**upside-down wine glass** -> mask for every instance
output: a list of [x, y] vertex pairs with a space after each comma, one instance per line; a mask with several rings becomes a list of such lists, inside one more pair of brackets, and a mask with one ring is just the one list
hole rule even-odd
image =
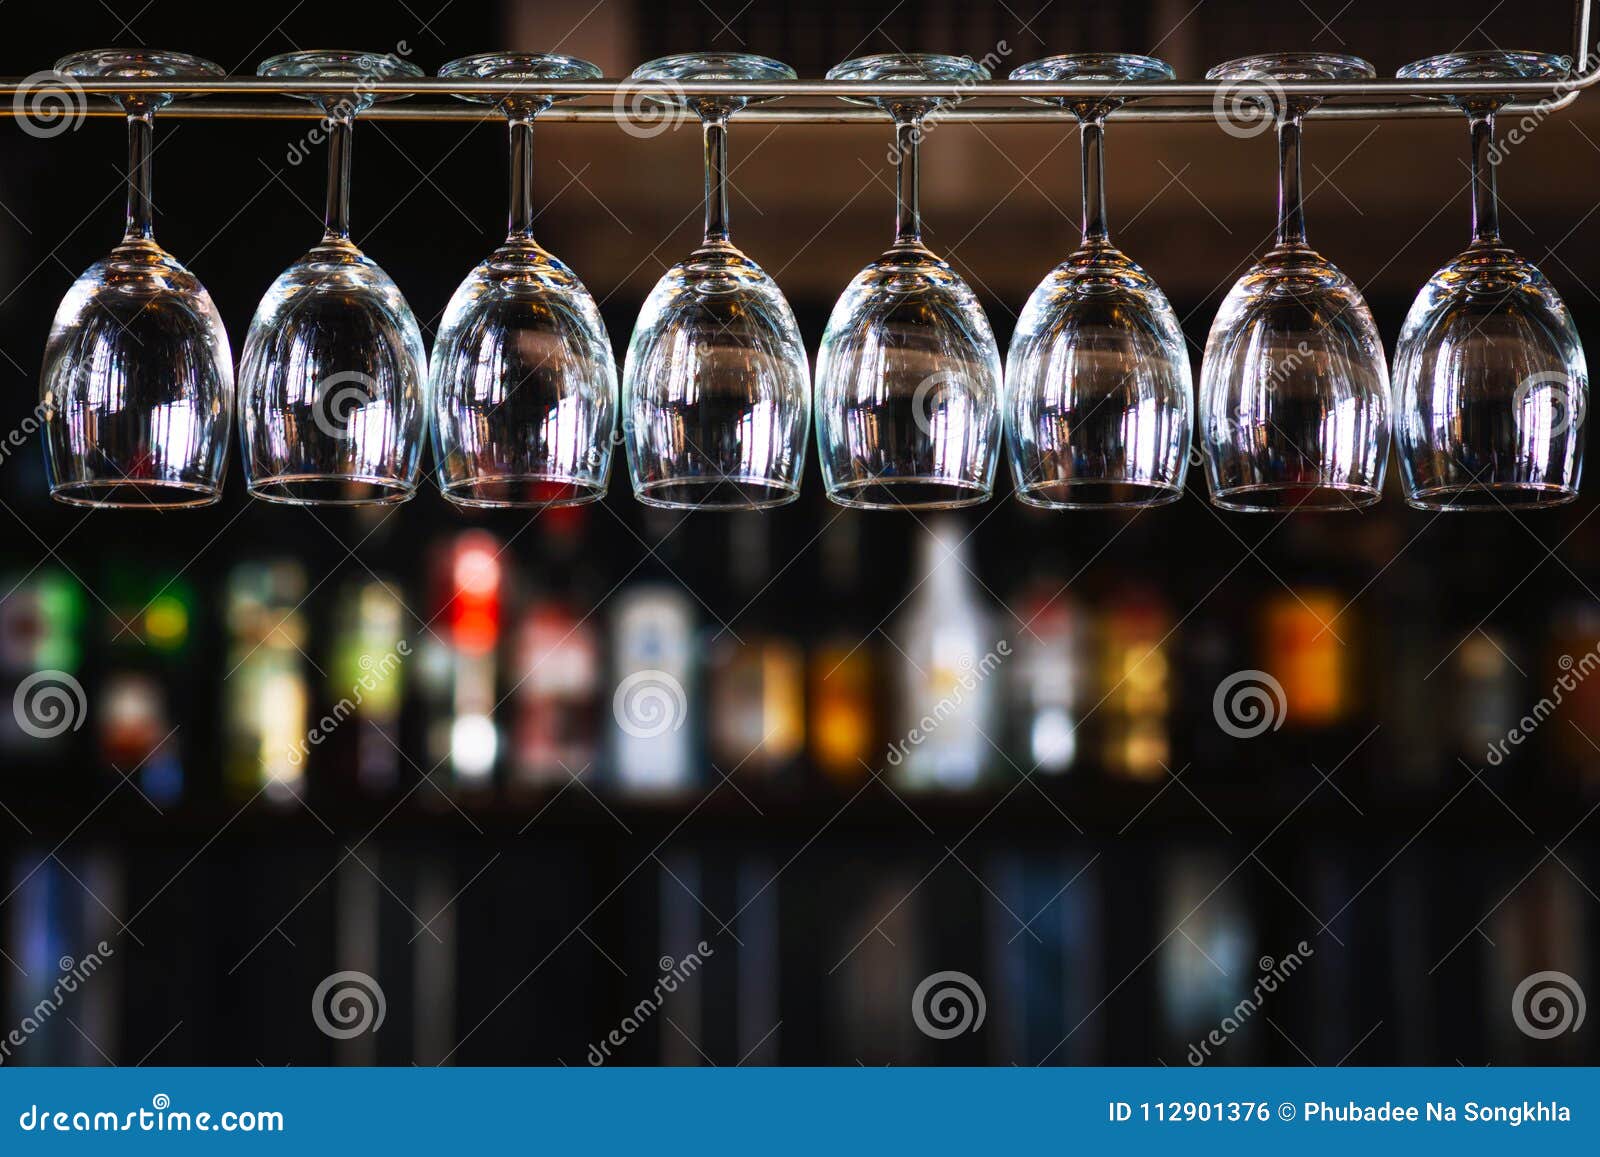
[[556, 99], [537, 90], [540, 82], [599, 78], [602, 70], [589, 62], [554, 54], [490, 53], [457, 59], [440, 68], [440, 77], [518, 81], [527, 89], [509, 97], [466, 97], [497, 104], [508, 119], [510, 142], [510, 213], [506, 241], [468, 275], [449, 302], [435, 340], [430, 367], [439, 478], [444, 497], [461, 505], [487, 507], [577, 505], [606, 495], [618, 382], [610, 342], [595, 301], [571, 269], [540, 246], [533, 237], [533, 120]]
[[[1495, 176], [1494, 117], [1509, 96], [1476, 93], [1448, 99], [1467, 114], [1471, 133], [1472, 240], [1467, 249], [1440, 269], [1420, 291], [1405, 320], [1396, 349], [1397, 441], [1408, 503], [1424, 510], [1488, 510], [1560, 505], [1577, 497], [1582, 466], [1584, 417], [1588, 391], [1585, 357], [1573, 320], [1557, 291], [1534, 265], [1517, 255], [1499, 236]], [[1564, 76], [1572, 66], [1567, 57], [1529, 52], [1484, 51], [1435, 56], [1403, 67], [1397, 75], [1403, 79], [1523, 80]]]
[[768, 82], [795, 78], [792, 68], [764, 57], [732, 53], [695, 53], [662, 58], [636, 68], [633, 80], [667, 83], [659, 90], [641, 90], [636, 96], [694, 110], [702, 120], [705, 158], [705, 225], [703, 246], [664, 274], [642, 307], [625, 359], [622, 399], [627, 454], [636, 498], [650, 506], [687, 509], [760, 509], [783, 505], [798, 498], [810, 408], [808, 359], [791, 308], [771, 277], [731, 243], [728, 223], [727, 138], [729, 115], [762, 97], [683, 97], [672, 92], [678, 82], [724, 81]]
[[[964, 280], [923, 244], [918, 198], [919, 145], [930, 124], [927, 115], [956, 98], [845, 98], [885, 108], [895, 120], [895, 143], [890, 153], [897, 169], [895, 240], [889, 249], [854, 278], [834, 307], [821, 342], [817, 365], [818, 447], [829, 499], [844, 506], [872, 509], [929, 509], [962, 507], [986, 501], [992, 492], [1000, 442], [1001, 363], [995, 339], [983, 308]], [[988, 69], [966, 57], [930, 54], [884, 54], [850, 60], [828, 71], [828, 80], [926, 81], [968, 85], [988, 78]]]
[[[153, 231], [152, 168], [154, 113], [173, 98], [171, 93], [116, 96], [129, 119], [129, 159], [126, 228], [121, 243], [77, 279], [57, 310], [46, 347], [40, 385], [42, 429], [51, 494], [58, 500], [80, 506], [166, 509], [209, 505], [220, 498], [234, 398], [232, 355], [220, 315], [200, 281], [156, 242]], [[149, 50], [102, 49], [62, 57], [55, 70], [68, 77], [99, 80], [221, 77], [225, 72], [216, 64], [180, 53]]]
[[[1073, 110], [1080, 123], [1083, 197], [1082, 245], [1040, 282], [1021, 313], [1007, 358], [1004, 413], [1007, 444], [1018, 497], [1029, 505], [1056, 509], [1155, 506], [1181, 497], [1187, 469], [1192, 411], [1190, 366], [1181, 326], [1165, 295], [1145, 271], [1110, 242], [1105, 210], [1103, 154], [1104, 118], [1123, 101], [1113, 98], [1032, 98]], [[1056, 56], [1019, 67], [1009, 75], [1017, 81], [1148, 81], [1173, 79], [1174, 71], [1162, 61], [1139, 55], [1094, 53]]]
[[[1300, 152], [1303, 114], [1318, 103], [1317, 97], [1286, 97], [1276, 86], [1283, 82], [1372, 78], [1373, 67], [1358, 58], [1335, 54], [1287, 53], [1242, 58], [1210, 69], [1207, 79], [1258, 83], [1233, 90], [1235, 101], [1271, 96], [1279, 146], [1279, 214], [1275, 246], [1233, 286], [1212, 325], [1203, 360], [1200, 406], [1203, 437], [1213, 504], [1235, 511], [1350, 510], [1376, 503], [1381, 493], [1389, 440], [1389, 384], [1383, 345], [1366, 303], [1352, 280], [1307, 244], [1302, 199]], [[1219, 112], [1228, 90], [1218, 97]]]
[[[257, 497], [278, 503], [348, 505], [402, 502], [415, 493], [426, 412], [427, 357], [417, 320], [394, 282], [351, 241], [349, 210], [351, 143], [355, 116], [374, 100], [369, 90], [352, 95], [307, 97], [322, 108], [330, 156], [322, 241], [276, 279], [259, 305], [248, 332], [240, 366], [242, 440], [249, 491]], [[375, 81], [423, 75], [418, 67], [393, 55], [347, 51], [299, 51], [272, 57], [257, 68], [262, 77]]]

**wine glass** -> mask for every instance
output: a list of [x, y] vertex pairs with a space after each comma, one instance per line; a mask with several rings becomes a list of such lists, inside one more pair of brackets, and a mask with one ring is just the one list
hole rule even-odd
[[[1259, 83], [1234, 89], [1233, 99], [1271, 98], [1279, 143], [1279, 216], [1275, 246], [1231, 289], [1211, 327], [1203, 360], [1199, 407], [1213, 504], [1236, 511], [1345, 510], [1366, 507], [1380, 498], [1389, 440], [1389, 382], [1383, 346], [1369, 310], [1353, 281], [1307, 244], [1300, 174], [1301, 118], [1318, 100], [1313, 97], [1283, 97], [1278, 82], [1372, 78], [1372, 65], [1352, 56], [1313, 53], [1287, 53], [1248, 57], [1220, 65], [1207, 72], [1207, 79]], [[1229, 95], [1223, 88], [1217, 97], [1219, 110]]]
[[[1020, 315], [1007, 358], [1005, 394], [1006, 439], [1018, 497], [1030, 505], [1054, 509], [1155, 506], [1178, 499], [1184, 490], [1192, 416], [1191, 376], [1184, 336], [1174, 311], [1152, 277], [1110, 242], [1104, 204], [1103, 147], [1105, 116], [1122, 102], [1119, 98], [1037, 98], [1072, 110], [1079, 120], [1082, 145], [1083, 244], [1039, 283]], [[1139, 55], [1091, 53], [1055, 56], [1016, 68], [1009, 76], [1018, 81], [1148, 81], [1173, 79], [1173, 70], [1161, 61]]]
[[523, 81], [528, 90], [509, 97], [466, 97], [498, 105], [509, 121], [511, 169], [509, 228], [506, 241], [463, 280], [446, 309], [434, 345], [430, 369], [440, 485], [445, 498], [462, 505], [484, 507], [576, 505], [604, 497], [609, 475], [618, 380], [611, 345], [595, 301], [574, 273], [533, 239], [533, 118], [557, 99], [538, 92], [538, 82], [599, 78], [602, 70], [589, 62], [554, 54], [490, 53], [457, 59], [440, 68], [440, 77]]
[[[201, 282], [155, 241], [153, 230], [152, 165], [154, 114], [173, 98], [171, 93], [116, 96], [129, 121], [129, 159], [126, 227], [122, 242], [76, 280], [58, 308], [46, 346], [40, 387], [42, 430], [51, 493], [57, 500], [79, 506], [174, 508], [210, 505], [220, 499], [234, 399], [232, 355], [221, 317]], [[221, 77], [221, 67], [186, 54], [153, 50], [101, 49], [70, 54], [57, 62], [56, 71], [69, 77], [98, 80]]]
[[[897, 181], [895, 243], [854, 278], [833, 309], [820, 346], [817, 369], [818, 447], [828, 497], [840, 505], [871, 509], [938, 509], [974, 505], [991, 497], [1000, 441], [1001, 362], [988, 318], [966, 282], [923, 244], [918, 200], [919, 149], [929, 114], [953, 98], [845, 98], [885, 109], [894, 119]], [[827, 79], [853, 81], [923, 81], [968, 84], [988, 79], [988, 69], [966, 57], [931, 54], [881, 54], [848, 61], [828, 71]]]
[[704, 242], [688, 259], [667, 270], [644, 303], [626, 354], [622, 391], [626, 446], [635, 496], [649, 506], [687, 509], [762, 509], [786, 504], [798, 498], [809, 415], [809, 362], [791, 309], [772, 278], [730, 242], [726, 178], [728, 118], [734, 111], [763, 97], [684, 97], [673, 90], [677, 82], [728, 80], [757, 82], [795, 79], [792, 68], [764, 57], [737, 53], [693, 53], [656, 59], [633, 70], [634, 81], [668, 82], [658, 90], [640, 90], [635, 96], [692, 109], [702, 119], [706, 173]]
[[[249, 491], [257, 497], [278, 503], [347, 505], [400, 502], [415, 492], [425, 417], [426, 354], [418, 322], [396, 285], [350, 240], [349, 197], [352, 133], [355, 115], [373, 102], [370, 90], [351, 95], [308, 97], [324, 110], [330, 165], [322, 241], [276, 279], [258, 306], [248, 332], [240, 366], [243, 450]], [[418, 67], [393, 55], [348, 51], [297, 51], [269, 58], [257, 68], [261, 77], [357, 80], [366, 83], [423, 75]]]
[[[1536, 267], [1513, 252], [1499, 237], [1493, 150], [1495, 112], [1510, 97], [1475, 94], [1449, 99], [1468, 116], [1472, 153], [1472, 240], [1467, 249], [1440, 269], [1421, 290], [1407, 316], [1396, 348], [1397, 436], [1407, 502], [1424, 510], [1474, 510], [1559, 505], [1577, 498], [1583, 455], [1582, 421], [1587, 399], [1587, 363], [1574, 323], [1559, 294]], [[1517, 80], [1559, 77], [1571, 71], [1568, 57], [1529, 52], [1483, 51], [1434, 56], [1399, 69], [1401, 79]]]

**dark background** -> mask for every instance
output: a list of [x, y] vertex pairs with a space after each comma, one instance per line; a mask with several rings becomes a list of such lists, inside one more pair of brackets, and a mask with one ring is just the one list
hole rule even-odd
[[[1585, 687], [1497, 768], [1484, 753], [1600, 636], [1600, 552], [1591, 497], [1539, 516], [1427, 516], [1404, 506], [1393, 470], [1385, 502], [1368, 514], [1287, 519], [1216, 513], [1195, 470], [1185, 502], [1141, 515], [1031, 515], [1008, 495], [960, 518], [972, 574], [962, 580], [1006, 638], [1022, 636], [1028, 597], [1060, 598], [1094, 641], [1084, 685], [1113, 687], [1119, 630], [1155, 644], [1161, 675], [1155, 706], [1083, 693], [1080, 754], [1064, 775], [1030, 776], [1023, 706], [1007, 681], [986, 779], [970, 791], [915, 795], [870, 774], [902, 730], [891, 693], [924, 520], [837, 512], [810, 466], [801, 502], [775, 514], [653, 519], [632, 499], [619, 452], [610, 499], [576, 520], [455, 511], [428, 484], [413, 503], [372, 514], [249, 505], [236, 465], [219, 507], [167, 515], [85, 512], [51, 504], [36, 446], [0, 463], [0, 571], [14, 647], [0, 686], [9, 698], [37, 635], [66, 638], [90, 706], [86, 726], [49, 743], [12, 735], [0, 753], [1, 1031], [21, 1021], [55, 980], [58, 959], [109, 942], [112, 965], [11, 1057], [12, 1063], [579, 1063], [653, 987], [660, 959], [709, 943], [707, 966], [615, 1054], [623, 1063], [1185, 1063], [1186, 1050], [1248, 993], [1263, 959], [1310, 944], [1306, 966], [1217, 1052], [1216, 1063], [1560, 1063], [1600, 1058], [1593, 1025], [1543, 1042], [1516, 1031], [1511, 992], [1530, 973], [1556, 969], [1596, 989], [1600, 695]], [[708, 657], [720, 622], [806, 650], [840, 631], [861, 640], [877, 666], [879, 754], [855, 781], [829, 780], [806, 758], [767, 775], [703, 761], [692, 787], [668, 802], [630, 799], [600, 752], [582, 787], [518, 794], [501, 759], [491, 789], [467, 791], [430, 754], [443, 706], [408, 677], [391, 787], [353, 789], [350, 748], [332, 745], [309, 763], [306, 800], [280, 807], [229, 784], [229, 581], [240, 566], [283, 561], [300, 570], [305, 685], [318, 706], [340, 697], [328, 658], [353, 584], [381, 577], [405, 593], [408, 636], [442, 609], [437, 569], [471, 528], [501, 544], [507, 618], [554, 583], [605, 631], [614, 590], [649, 581], [689, 595]], [[0, 8], [0, 74], [30, 75], [69, 50], [108, 44], [186, 49], [247, 75], [264, 56], [298, 47], [404, 48], [428, 73], [455, 56], [497, 47], [573, 53], [617, 76], [653, 56], [696, 48], [761, 51], [816, 77], [846, 55], [900, 48], [985, 54], [1006, 43], [1005, 68], [1074, 49], [1151, 51], [1187, 77], [1247, 51], [1319, 48], [1364, 54], [1384, 76], [1413, 58], [1458, 47], [1570, 49], [1568, 4], [1175, 2], [1070, 4], [633, 3], [412, 4]], [[261, 291], [318, 234], [324, 159], [287, 160], [309, 122], [166, 120], [156, 156], [157, 235], [214, 294], [237, 352]], [[1455, 119], [1311, 125], [1306, 146], [1311, 239], [1363, 287], [1390, 348], [1415, 289], [1467, 239], [1465, 125]], [[1108, 178], [1114, 236], [1162, 282], [1199, 354], [1220, 296], [1271, 236], [1271, 139], [1236, 140], [1210, 125], [1113, 127]], [[539, 233], [601, 299], [619, 359], [643, 294], [697, 240], [701, 157], [692, 128], [638, 141], [608, 125], [546, 125], [537, 134]], [[890, 236], [885, 129], [734, 124], [734, 237], [788, 292], [813, 355], [834, 296]], [[120, 235], [122, 128], [112, 118], [45, 141], [0, 122], [0, 429], [16, 428], [34, 404], [42, 343], [59, 297]], [[924, 147], [928, 239], [978, 288], [1003, 350], [1022, 300], [1077, 239], [1077, 140], [1066, 127], [942, 125]], [[354, 237], [403, 288], [429, 336], [454, 286], [501, 234], [505, 193], [504, 129], [485, 124], [362, 124], [355, 149]], [[1504, 233], [1559, 286], [1594, 349], [1600, 102], [1589, 96], [1536, 130], [1500, 167]], [[165, 780], [111, 754], [108, 686], [131, 670], [158, 689]], [[1217, 683], [1239, 669], [1274, 670], [1290, 692], [1286, 725], [1252, 741], [1230, 739], [1211, 712]], [[340, 968], [371, 973], [388, 996], [382, 1030], [339, 1044], [318, 1031], [308, 1007], [319, 981]], [[941, 969], [968, 972], [988, 997], [983, 1027], [945, 1042], [916, 1031], [909, 1000], [920, 979]], [[160, 654], [120, 627], [162, 590], [183, 596], [191, 620], [181, 647]], [[1120, 727], [1159, 735], [1160, 762], [1121, 759]], [[1331, 609], [1334, 644], [1295, 618], [1307, 606]], [[692, 697], [702, 740], [709, 720], [699, 684]]]

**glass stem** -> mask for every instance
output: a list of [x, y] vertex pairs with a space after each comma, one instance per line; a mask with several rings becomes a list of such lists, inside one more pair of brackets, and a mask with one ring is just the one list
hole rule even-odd
[[922, 230], [919, 201], [919, 159], [922, 130], [920, 117], [896, 119], [896, 246], [922, 246]]
[[713, 111], [705, 114], [703, 122], [705, 165], [705, 220], [704, 243], [708, 246], [728, 243], [730, 239], [726, 175], [727, 171], [727, 119], [725, 111]]
[[1303, 208], [1301, 168], [1302, 111], [1291, 109], [1279, 122], [1277, 131], [1279, 147], [1279, 172], [1278, 177], [1279, 215], [1276, 244], [1280, 248], [1306, 245], [1306, 228]]
[[1471, 171], [1473, 183], [1472, 214], [1472, 235], [1474, 244], [1497, 244], [1499, 240], [1497, 196], [1495, 166], [1490, 156], [1494, 126], [1494, 113], [1490, 111], [1473, 111], [1469, 116], [1471, 139]]
[[329, 117], [329, 165], [325, 209], [325, 242], [348, 240], [350, 233], [350, 218], [349, 214], [353, 121], [349, 116]]
[[534, 200], [533, 195], [533, 120], [531, 116], [521, 116], [509, 120], [510, 163], [510, 194], [508, 240], [533, 241]]
[[128, 189], [125, 241], [153, 240], [152, 161], [154, 125], [152, 109], [143, 109], [129, 114], [129, 144]]
[[1082, 183], [1083, 191], [1083, 241], [1085, 245], [1107, 242], [1109, 237], [1105, 208], [1104, 171], [1104, 115], [1087, 118], [1081, 122]]

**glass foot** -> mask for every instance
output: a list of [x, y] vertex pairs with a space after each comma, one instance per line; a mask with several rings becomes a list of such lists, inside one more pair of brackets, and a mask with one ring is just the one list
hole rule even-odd
[[[986, 67], [966, 56], [924, 53], [885, 53], [856, 58], [844, 62], [827, 71], [826, 79], [844, 81], [922, 81], [942, 83], [973, 84], [990, 79], [990, 73]], [[871, 97], [841, 97], [848, 102], [878, 107], [889, 111], [893, 105], [904, 108], [914, 103], [922, 114], [935, 108], [959, 103], [960, 97], [930, 98], [916, 101]]]
[[740, 97], [686, 98], [676, 92], [672, 82], [727, 81], [773, 82], [796, 79], [797, 74], [791, 67], [773, 59], [755, 54], [704, 52], [673, 55], [652, 60], [634, 69], [629, 78], [636, 81], [667, 82], [659, 93], [640, 90], [635, 95], [639, 100], [675, 108], [690, 108], [703, 115], [713, 111], [732, 111], [742, 107], [765, 103], [779, 98], [759, 95]]
[[[297, 78], [335, 80], [377, 81], [423, 77], [422, 68], [397, 55], [349, 50], [303, 50], [276, 55], [260, 63], [256, 75], [266, 78]], [[399, 99], [403, 96], [380, 96], [368, 92], [355, 95], [333, 96], [301, 94], [306, 99], [328, 111], [336, 107], [348, 112], [358, 112], [376, 102]]]
[[528, 94], [506, 97], [472, 94], [458, 94], [459, 99], [477, 103], [498, 104], [508, 112], [538, 112], [552, 104], [575, 99], [570, 96], [554, 96], [538, 93], [538, 82], [600, 79], [603, 74], [599, 67], [590, 62], [565, 55], [541, 53], [500, 52], [473, 55], [452, 60], [438, 70], [440, 78], [526, 82]]
[[1305, 52], [1259, 54], [1238, 58], [1212, 67], [1206, 74], [1206, 79], [1231, 81], [1246, 80], [1297, 81], [1314, 82], [1318, 81], [1375, 78], [1375, 68], [1362, 58], [1345, 54]]
[[[55, 72], [81, 79], [127, 79], [134, 80], [220, 78], [227, 74], [220, 65], [205, 59], [179, 52], [144, 49], [96, 49], [67, 54], [55, 63]], [[165, 93], [147, 94], [137, 96], [112, 96], [125, 110], [132, 111], [135, 104], [144, 110], [160, 107], [185, 94]]]
[[1527, 80], [1559, 77], [1568, 74], [1572, 67], [1572, 60], [1564, 55], [1526, 51], [1483, 50], [1436, 55], [1402, 66], [1395, 75], [1400, 79], [1458, 79], [1469, 80], [1492, 79]]
[[[1077, 53], [1059, 55], [1037, 60], [1014, 69], [1009, 75], [1009, 80], [1048, 82], [1142, 82], [1172, 80], [1176, 75], [1171, 66], [1155, 58], [1136, 54], [1106, 53]], [[1027, 101], [1073, 109], [1080, 119], [1104, 115], [1125, 102], [1119, 98], [1027, 97]]]

